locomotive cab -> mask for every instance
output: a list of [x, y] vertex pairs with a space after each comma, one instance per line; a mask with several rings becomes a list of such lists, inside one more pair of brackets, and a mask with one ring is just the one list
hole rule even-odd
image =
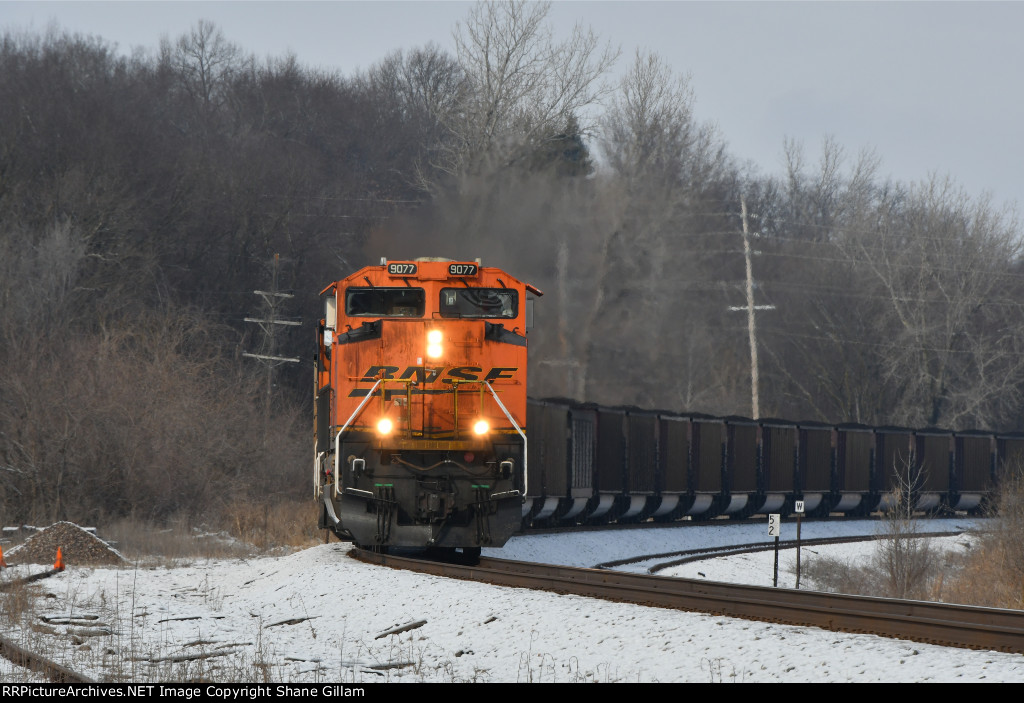
[[497, 268], [483, 267], [477, 262], [419, 259], [371, 266], [324, 288], [325, 314], [318, 330], [315, 394], [315, 443], [314, 492], [321, 505], [320, 526], [368, 548], [393, 546], [455, 548], [477, 554], [482, 546], [501, 547], [520, 526], [526, 486], [526, 353], [527, 293], [541, 293]]

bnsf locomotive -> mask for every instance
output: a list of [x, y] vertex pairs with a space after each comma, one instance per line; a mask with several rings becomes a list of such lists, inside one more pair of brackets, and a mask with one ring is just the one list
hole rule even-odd
[[315, 445], [314, 492], [320, 506], [319, 526], [363, 547], [385, 549], [392, 546], [460, 549], [470, 559], [478, 557], [482, 546], [500, 547], [521, 527], [526, 486], [527, 330], [533, 308], [527, 294], [540, 295], [538, 290], [499, 269], [462, 261], [420, 259], [405, 261], [380, 261], [326, 287], [322, 292], [325, 314], [319, 325], [315, 381]]

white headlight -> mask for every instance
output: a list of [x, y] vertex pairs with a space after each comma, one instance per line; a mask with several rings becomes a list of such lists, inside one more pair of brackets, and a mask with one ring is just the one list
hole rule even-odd
[[482, 435], [486, 434], [489, 430], [489, 423], [485, 420], [478, 420], [473, 427], [474, 432], [478, 435]]
[[441, 344], [442, 340], [442, 332], [439, 330], [430, 330], [427, 336], [427, 340], [429, 344], [437, 345]]
[[377, 423], [377, 428], [378, 432], [382, 435], [386, 435], [390, 433], [393, 429], [393, 425], [392, 421], [388, 418], [383, 418]]
[[442, 355], [442, 346], [439, 344], [430, 344], [427, 348], [427, 353], [428, 357], [436, 359]]

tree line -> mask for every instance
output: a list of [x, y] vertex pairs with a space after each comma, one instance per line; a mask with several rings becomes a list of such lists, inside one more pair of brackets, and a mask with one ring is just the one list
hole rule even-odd
[[[454, 29], [454, 54], [434, 45], [402, 48], [354, 76], [306, 67], [293, 55], [258, 61], [207, 21], [149, 51], [120, 54], [106, 40], [51, 30], [39, 35], [8, 29], [0, 39], [0, 500], [5, 519], [19, 521], [212, 514], [231, 501], [304, 496], [310, 449], [310, 364], [320, 291], [327, 283], [384, 257], [480, 258], [544, 289], [531, 338], [530, 394], [721, 415], [751, 415], [750, 352], [745, 305], [741, 200], [749, 213], [756, 303], [774, 307], [757, 313], [761, 415], [826, 421], [1011, 430], [1024, 429], [1020, 233], [1015, 210], [964, 192], [952, 178], [931, 175], [911, 184], [881, 178], [878, 154], [855, 154], [826, 137], [813, 163], [798, 142], [785, 143], [785, 171], [767, 176], [729, 151], [725, 134], [695, 118], [696, 100], [687, 77], [650, 52], [627, 56], [582, 26], [560, 39], [548, 21], [548, 4], [507, 1], [474, 4]], [[278, 311], [294, 322], [273, 341], [275, 350], [304, 361], [273, 368], [272, 403], [264, 406], [267, 368], [241, 354], [262, 348], [259, 296], [275, 275], [281, 291], [295, 294]]]

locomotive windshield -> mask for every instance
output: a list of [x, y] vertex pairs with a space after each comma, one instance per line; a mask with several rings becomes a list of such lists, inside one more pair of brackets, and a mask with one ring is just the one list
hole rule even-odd
[[406, 287], [397, 288], [375, 287], [349, 287], [345, 293], [345, 313], [349, 316], [394, 317], [422, 317], [425, 309], [425, 289]]
[[442, 288], [440, 296], [440, 313], [442, 317], [451, 318], [465, 317], [470, 318], [515, 318], [518, 313], [517, 308], [518, 298], [516, 290], [500, 288]]

